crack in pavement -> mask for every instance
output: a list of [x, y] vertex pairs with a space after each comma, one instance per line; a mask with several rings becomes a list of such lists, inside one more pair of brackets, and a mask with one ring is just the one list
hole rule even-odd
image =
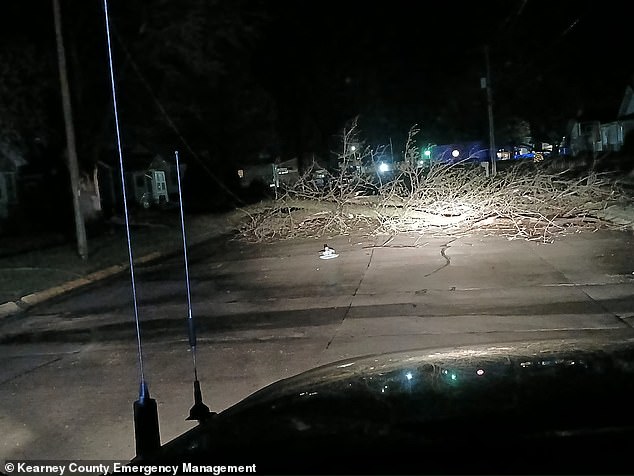
[[51, 359], [27, 369], [20, 372], [10, 377], [0, 381], [0, 385], [3, 385], [24, 376], [36, 371], [42, 368], [62, 360], [62, 356], [58, 356], [58, 357]]
[[350, 302], [337, 329], [333, 334], [332, 338], [328, 342], [325, 349], [326, 350], [328, 349], [336, 336], [338, 331], [341, 327], [341, 325], [346, 319], [349, 314], [355, 298], [359, 290], [362, 283], [366, 276], [371, 264], [373, 258], [374, 252], [374, 248], [372, 248], [370, 253], [370, 257], [368, 263], [354, 292], [351, 297]]
[[446, 261], [446, 263], [435, 270], [425, 275], [424, 276], [424, 277], [428, 277], [440, 271], [451, 264], [451, 260], [450, 259], [446, 254], [446, 250], [451, 247], [450, 244], [457, 240], [457, 238], [453, 238], [453, 239], [442, 245], [441, 246], [441, 255]]

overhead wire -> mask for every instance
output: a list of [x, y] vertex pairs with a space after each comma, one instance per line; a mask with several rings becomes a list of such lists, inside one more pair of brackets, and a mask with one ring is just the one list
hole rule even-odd
[[501, 27], [502, 32], [512, 26], [512, 24], [517, 24], [517, 21], [522, 14], [529, 0], [521, 0], [519, 8], [515, 11], [510, 13], [504, 21], [502, 22]]
[[[543, 46], [540, 50], [531, 54], [532, 58], [522, 61], [522, 65], [519, 69], [506, 73], [496, 74], [496, 82], [504, 81], [506, 82], [515, 81], [519, 78], [522, 78], [525, 73], [535, 67], [538, 61], [543, 61], [545, 54], [551, 54], [555, 51], [554, 47], [562, 41], [567, 35], [571, 33], [583, 18], [587, 15], [589, 7], [575, 17], [571, 22], [566, 24], [566, 27], [547, 44]], [[526, 7], [528, 0], [524, 0], [517, 14], [513, 19], [513, 23], [517, 24], [519, 17]], [[514, 82], [514, 88], [519, 87]]]
[[209, 168], [205, 163], [193, 149], [172, 119], [138, 66], [131, 53], [114, 27], [113, 28], [113, 36], [114, 36], [141, 83], [152, 99], [155, 105], [167, 123], [167, 124], [177, 136], [189, 153], [198, 163], [202, 168], [224, 191], [241, 204], [246, 203], [222, 182]]

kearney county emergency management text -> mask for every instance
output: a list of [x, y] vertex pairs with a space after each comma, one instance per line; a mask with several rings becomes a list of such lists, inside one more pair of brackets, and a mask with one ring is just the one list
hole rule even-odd
[[60, 461], [50, 462], [6, 461], [4, 467], [8, 475], [28, 474], [64, 476], [69, 475], [104, 475], [127, 474], [137, 474], [148, 476], [159, 474], [168, 474], [172, 475], [183, 474], [207, 474], [218, 476], [225, 474], [246, 473], [256, 473], [256, 465], [196, 465], [189, 463], [183, 463], [179, 465], [131, 465], [120, 462], [98, 463], [64, 462]]

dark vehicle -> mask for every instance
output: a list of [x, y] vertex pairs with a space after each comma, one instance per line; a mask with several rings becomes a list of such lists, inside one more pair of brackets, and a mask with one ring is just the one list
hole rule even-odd
[[259, 474], [555, 474], [631, 474], [634, 468], [629, 452], [634, 442], [634, 416], [628, 406], [634, 396], [634, 336], [617, 341], [594, 337], [423, 350], [364, 357], [328, 365], [270, 385], [223, 412], [213, 416], [151, 454], [135, 459], [131, 465], [176, 465], [183, 474], [212, 465], [241, 465], [245, 471], [254, 470]]

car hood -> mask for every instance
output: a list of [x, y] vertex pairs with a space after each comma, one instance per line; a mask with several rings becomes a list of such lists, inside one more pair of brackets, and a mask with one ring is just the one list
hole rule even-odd
[[[149, 460], [159, 462], [251, 461], [261, 463], [259, 472], [329, 473], [334, 472], [393, 472], [399, 465], [416, 464], [406, 471], [427, 472], [473, 471], [476, 466], [487, 472], [501, 471], [514, 473], [516, 459], [509, 455], [521, 455], [530, 472], [541, 472], [544, 454], [559, 454], [560, 462], [548, 458], [548, 472], [559, 472], [553, 464], [586, 470], [598, 463], [602, 473], [620, 468], [620, 450], [631, 444], [634, 425], [630, 404], [634, 395], [634, 339], [580, 338], [419, 350], [361, 357], [331, 364], [273, 383], [161, 447]], [[390, 462], [388, 467], [378, 464], [377, 455]], [[586, 445], [594, 450], [584, 454]]]

